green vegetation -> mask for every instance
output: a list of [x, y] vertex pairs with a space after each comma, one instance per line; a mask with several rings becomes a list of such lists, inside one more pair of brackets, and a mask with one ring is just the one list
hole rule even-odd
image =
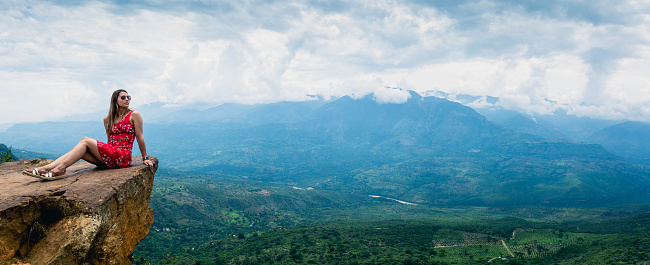
[[[247, 234], [243, 236], [223, 239], [201, 245], [190, 251], [198, 263], [205, 264], [483, 264], [488, 262], [540, 264], [555, 263], [573, 264], [580, 263], [604, 264], [597, 259], [629, 263], [649, 261], [650, 259], [643, 247], [650, 244], [647, 232], [621, 235], [604, 235], [584, 233], [570, 233], [555, 229], [512, 229], [522, 224], [515, 222], [509, 227], [502, 227], [501, 233], [509, 232], [513, 236], [504, 238], [494, 234], [474, 233], [474, 227], [467, 222], [451, 223], [436, 221], [369, 221], [365, 222], [344, 222], [256, 234]], [[587, 257], [580, 253], [590, 252], [595, 245], [600, 252], [596, 257]], [[638, 243], [640, 247], [630, 246], [626, 240]], [[491, 221], [480, 221], [487, 227], [491, 227]], [[496, 220], [503, 224], [509, 221]], [[624, 252], [623, 256], [615, 256]]]
[[[136, 255], [131, 255], [129, 258], [132, 263], [140, 263], [146, 265], [152, 265], [155, 263], [150, 262], [150, 261], [143, 257], [140, 257]], [[171, 252], [163, 256], [161, 261], [158, 262], [160, 263], [156, 263], [161, 265], [166, 263], [168, 261], [173, 261], [177, 260], [173, 257], [170, 257], [171, 253]]]
[[[292, 127], [275, 125], [239, 129], [232, 125], [208, 125], [187, 125], [186, 129], [196, 134], [191, 137], [185, 137], [172, 133], [162, 136], [178, 143], [157, 152], [162, 160], [175, 161], [168, 167], [178, 170], [192, 170], [200, 173], [222, 175], [274, 185], [287, 185], [348, 193], [374, 194], [411, 202], [442, 207], [465, 205], [500, 207], [521, 205], [574, 206], [600, 207], [604, 205], [616, 205], [649, 202], [650, 198], [645, 190], [650, 189], [650, 171], [646, 168], [625, 163], [612, 157], [599, 146], [565, 142], [554, 142], [523, 136], [515, 141], [512, 137], [484, 139], [458, 147], [433, 145], [429, 143], [416, 143], [409, 145], [370, 140], [348, 139], [343, 136], [320, 135]], [[160, 131], [172, 131], [172, 128], [161, 128]], [[198, 144], [198, 138], [209, 144]], [[425, 139], [423, 135], [413, 139]]]
[[2, 163], [14, 161], [14, 158], [12, 152], [12, 147], [6, 147], [6, 145], [2, 144], [0, 144], [0, 163]]
[[33, 159], [37, 158], [44, 159], [54, 159], [58, 158], [58, 155], [54, 154], [34, 152], [17, 149], [15, 149], [11, 146], [7, 147], [5, 144], [0, 144], [0, 163], [15, 161], [27, 159]]
[[161, 169], [157, 174], [151, 201], [155, 220], [148, 237], [140, 243], [134, 254], [154, 263], [179, 264], [478, 264], [484, 263], [549, 264], [602, 263], [598, 260], [623, 263], [648, 262], [650, 258], [643, 246], [650, 244], [650, 204], [611, 208], [556, 208], [536, 206], [495, 208], [485, 207], [434, 208], [429, 206], [404, 204], [385, 198], [375, 198], [362, 194], [342, 193], [324, 190], [309, 190], [263, 184], [258, 182], [235, 180], [223, 175], [182, 174]]

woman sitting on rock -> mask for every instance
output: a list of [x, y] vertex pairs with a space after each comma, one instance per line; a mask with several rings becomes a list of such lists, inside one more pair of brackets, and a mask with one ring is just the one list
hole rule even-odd
[[147, 157], [145, 142], [143, 136], [143, 121], [141, 116], [138, 112], [129, 109], [129, 105], [131, 98], [126, 91], [121, 89], [113, 92], [110, 106], [108, 114], [104, 119], [104, 124], [108, 138], [108, 142], [104, 143], [84, 136], [74, 148], [48, 165], [24, 171], [25, 174], [43, 179], [50, 180], [57, 179], [65, 176], [67, 168], [81, 158], [100, 167], [117, 168], [128, 167], [131, 163], [133, 142], [136, 138], [143, 158], [143, 163], [153, 169], [153, 162]]

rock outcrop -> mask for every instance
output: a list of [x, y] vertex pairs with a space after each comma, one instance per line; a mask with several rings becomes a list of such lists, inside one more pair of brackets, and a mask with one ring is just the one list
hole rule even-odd
[[134, 157], [132, 167], [120, 169], [99, 169], [83, 160], [74, 164], [68, 170], [68, 177], [52, 181], [44, 181], [22, 174], [22, 170], [47, 163], [41, 160], [30, 160], [0, 164], [0, 264], [24, 263], [35, 264], [130, 264], [129, 256], [140, 241], [146, 237], [153, 222], [153, 213], [149, 205], [155, 171], [157, 170], [158, 160], [153, 158], [155, 166], [153, 170], [142, 164], [141, 157]]

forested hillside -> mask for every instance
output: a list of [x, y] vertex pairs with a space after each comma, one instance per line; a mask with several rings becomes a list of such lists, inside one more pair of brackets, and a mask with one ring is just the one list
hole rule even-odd
[[[288, 102], [250, 106], [232, 105], [194, 112], [183, 112], [187, 117], [185, 122], [145, 125], [145, 131], [149, 153], [158, 157], [171, 169], [189, 170], [278, 185], [286, 185], [356, 194], [383, 196], [419, 204], [443, 206], [467, 205], [478, 206], [549, 205], [598, 206], [650, 202], [650, 176], [648, 168], [628, 163], [606, 151], [602, 146], [565, 140], [549, 140], [535, 135], [515, 132], [489, 121], [471, 108], [444, 99], [420, 96], [412, 91], [410, 100], [402, 104], [379, 104], [370, 96], [358, 99], [345, 97], [329, 102]], [[2, 133], [3, 139], [11, 140], [15, 146], [28, 146], [51, 152], [57, 150], [64, 153], [84, 135], [102, 140], [105, 136], [100, 123], [47, 123], [52, 133], [42, 137], [38, 124], [17, 125]]]
[[471, 264], [493, 262], [520, 264], [550, 263], [561, 264], [616, 262], [627, 263], [650, 261], [650, 254], [647, 250], [650, 227], [649, 205], [644, 205], [610, 208], [560, 208], [525, 206], [500, 208], [470, 207], [440, 208], [402, 203], [389, 199], [327, 191], [298, 189], [290, 187], [279, 187], [247, 181], [235, 181], [216, 175], [189, 174], [176, 172], [160, 172], [155, 183], [151, 204], [156, 218], [149, 235], [136, 249], [135, 255], [153, 261], [162, 261], [167, 254], [176, 259], [171, 264], [452, 264]]

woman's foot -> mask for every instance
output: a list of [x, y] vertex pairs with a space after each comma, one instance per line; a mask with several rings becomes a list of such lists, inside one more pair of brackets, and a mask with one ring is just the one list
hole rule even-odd
[[41, 174], [43, 177], [48, 178], [54, 178], [64, 176], [66, 175], [66, 170], [61, 170], [53, 169], [48, 172]]
[[23, 170], [23, 174], [27, 175], [44, 180], [54, 180], [66, 177], [66, 171], [64, 170], [58, 170], [54, 169], [46, 173], [44, 173], [40, 172], [37, 168], [34, 168], [31, 172], [27, 169]]
[[39, 167], [41, 168], [25, 169], [24, 172], [32, 175], [41, 176], [45, 174], [49, 173], [49, 170], [45, 170], [44, 167]]

